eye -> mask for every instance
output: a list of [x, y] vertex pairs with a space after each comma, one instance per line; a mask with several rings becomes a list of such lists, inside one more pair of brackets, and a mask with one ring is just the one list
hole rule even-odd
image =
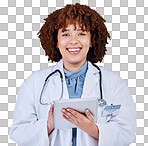
[[79, 33], [79, 36], [85, 36], [85, 33]]
[[64, 34], [61, 36], [69, 36], [69, 34]]

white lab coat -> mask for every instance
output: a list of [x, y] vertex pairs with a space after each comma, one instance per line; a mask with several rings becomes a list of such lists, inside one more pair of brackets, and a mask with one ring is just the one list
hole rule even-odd
[[[16, 142], [20, 146], [72, 146], [72, 130], [70, 129], [59, 130], [55, 129], [48, 137], [47, 130], [47, 122], [50, 105], [41, 105], [39, 102], [41, 91], [43, 87], [44, 82], [47, 76], [56, 69], [60, 69], [62, 73], [64, 78], [63, 87], [63, 99], [69, 99], [67, 87], [65, 80], [65, 77], [63, 71], [63, 63], [62, 58], [56, 65], [34, 72], [22, 85], [19, 91], [17, 102], [15, 107], [14, 118], [13, 124], [10, 130], [10, 138]], [[107, 102], [109, 104], [121, 104], [120, 110], [118, 114], [113, 116], [102, 117], [101, 114], [103, 108], [98, 106], [98, 117], [96, 125], [98, 126], [99, 130], [99, 140], [96, 140], [78, 128], [77, 133], [77, 146], [128, 146], [133, 140], [135, 134], [136, 128], [136, 112], [135, 105], [127, 87], [123, 80], [115, 73], [103, 67], [100, 67], [102, 74], [102, 83], [103, 97]], [[83, 89], [83, 93], [81, 98], [87, 98], [96, 97], [100, 98], [99, 79], [99, 71], [88, 61], [88, 69], [85, 80]], [[42, 98], [45, 102], [53, 100], [58, 100], [61, 95], [61, 80], [58, 72], [49, 78], [48, 84], [43, 94]]]

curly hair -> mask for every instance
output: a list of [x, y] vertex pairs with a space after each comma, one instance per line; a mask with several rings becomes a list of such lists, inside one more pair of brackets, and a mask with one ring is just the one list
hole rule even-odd
[[73, 24], [76, 30], [76, 23], [78, 23], [82, 30], [90, 31], [91, 35], [91, 47], [90, 47], [87, 55], [87, 59], [92, 63], [97, 63], [98, 61], [102, 62], [103, 58], [106, 53], [106, 44], [108, 44], [107, 39], [108, 37], [110, 40], [110, 36], [104, 23], [107, 21], [103, 19], [98, 12], [85, 5], [81, 5], [78, 3], [74, 4], [69, 4], [64, 7], [53, 12], [45, 19], [44, 18], [45, 22], [38, 33], [39, 35], [40, 41], [42, 46], [45, 51], [45, 55], [48, 56], [48, 60], [58, 62], [62, 57], [61, 53], [60, 53], [59, 49], [55, 48], [57, 47], [57, 41], [58, 30], [62, 28], [63, 28], [63, 32], [65, 30], [68, 25], [69, 24]]

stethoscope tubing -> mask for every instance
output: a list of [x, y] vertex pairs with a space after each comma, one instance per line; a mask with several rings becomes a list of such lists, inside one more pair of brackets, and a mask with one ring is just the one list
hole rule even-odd
[[[53, 103], [54, 103], [54, 101], [50, 101], [47, 103], [43, 103], [42, 100], [42, 96], [46, 85], [49, 78], [50, 77], [54, 74], [58, 72], [60, 74], [61, 82], [62, 89], [61, 93], [62, 91], [61, 96], [59, 99], [60, 101], [63, 95], [63, 76], [60, 70], [58, 69], [56, 69], [56, 70], [49, 74], [46, 78], [44, 82], [43, 88], [42, 88], [40, 96], [40, 104], [45, 105], [49, 105]], [[100, 99], [98, 99], [98, 102], [99, 106], [103, 106], [106, 105], [106, 101], [103, 99], [102, 88], [102, 76], [100, 68], [95, 64], [92, 65], [97, 68], [99, 70], [100, 82], [99, 81], [100, 87]]]
[[63, 95], [63, 76], [60, 70], [58, 69], [56, 69], [56, 70], [49, 74], [46, 78], [41, 92], [40, 97], [40, 104], [44, 105], [48, 105], [54, 103], [54, 101], [50, 101], [49, 103], [43, 103], [42, 100], [42, 95], [44, 91], [44, 89], [46, 85], [49, 78], [50, 77], [57, 72], [60, 74], [61, 82], [62, 87], [62, 91], [60, 92], [62, 92], [61, 96], [59, 100], [61, 100], [61, 99]]
[[103, 99], [102, 88], [102, 74], [100, 68], [95, 64], [92, 65], [95, 66], [99, 71], [100, 81], [99, 85], [100, 83], [100, 99]]

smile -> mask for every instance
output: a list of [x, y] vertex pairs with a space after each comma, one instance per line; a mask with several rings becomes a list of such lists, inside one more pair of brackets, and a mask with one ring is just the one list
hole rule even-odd
[[68, 51], [72, 52], [79, 51], [81, 49], [68, 49]]
[[80, 47], [76, 47], [78, 48], [66, 48], [69, 53], [73, 55], [76, 54], [78, 54], [82, 48]]

